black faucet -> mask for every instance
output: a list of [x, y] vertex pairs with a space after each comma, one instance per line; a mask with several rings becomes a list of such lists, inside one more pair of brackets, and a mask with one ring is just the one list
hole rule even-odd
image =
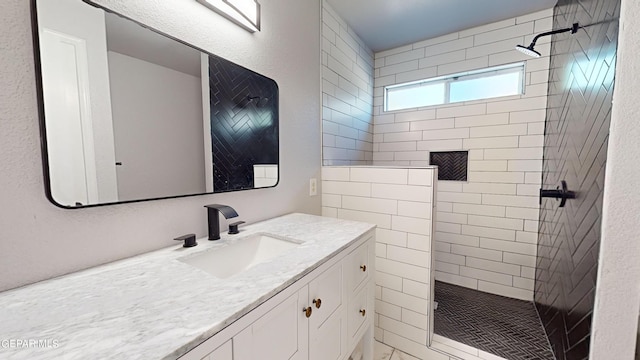
[[214, 204], [206, 205], [205, 204], [205, 208], [207, 208], [208, 214], [208, 234], [209, 232], [208, 240], [216, 240], [220, 239], [220, 230], [219, 217], [218, 213], [222, 213], [226, 219], [237, 217], [238, 213], [231, 207], [226, 205]]

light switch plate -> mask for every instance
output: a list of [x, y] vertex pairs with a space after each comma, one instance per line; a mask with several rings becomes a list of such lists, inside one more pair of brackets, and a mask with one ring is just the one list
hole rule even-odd
[[309, 182], [309, 196], [316, 196], [317, 194], [317, 179], [315, 178], [311, 178]]

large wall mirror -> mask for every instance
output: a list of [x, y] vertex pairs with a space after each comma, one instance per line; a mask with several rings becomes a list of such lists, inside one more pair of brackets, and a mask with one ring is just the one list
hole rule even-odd
[[72, 208], [268, 187], [276, 186], [278, 181], [278, 87], [274, 80], [160, 33], [120, 15], [83, 0], [32, 0], [33, 6], [36, 61], [40, 68], [39, 81], [43, 159], [48, 198], [57, 206]]

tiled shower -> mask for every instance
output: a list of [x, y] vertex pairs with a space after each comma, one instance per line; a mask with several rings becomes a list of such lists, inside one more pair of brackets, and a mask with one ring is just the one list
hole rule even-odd
[[586, 27], [577, 35], [558, 38], [551, 48], [551, 71], [549, 81], [549, 99], [543, 171], [543, 187], [551, 188], [564, 179], [579, 196], [560, 209], [554, 201], [545, 201], [541, 207], [536, 274], [535, 302], [557, 360], [585, 358], [589, 355], [590, 332], [593, 313], [600, 244], [605, 171], [612, 106], [620, 8], [620, 0], [599, 0], [585, 2], [561, 1], [555, 10], [554, 27], [561, 28], [577, 20]]
[[[607, 132], [614, 71], [619, 0], [602, 0], [583, 3], [562, 0], [555, 8], [486, 25], [376, 53], [369, 50], [344, 20], [325, 2], [323, 8], [323, 144], [325, 165], [372, 165], [376, 167], [429, 167], [429, 153], [439, 151], [468, 151], [467, 181], [435, 180], [432, 245], [430, 252], [434, 262], [420, 266], [434, 271], [435, 281], [515, 299], [536, 302], [556, 358], [561, 359], [587, 354], [597, 255], [598, 208], [601, 208]], [[383, 112], [384, 86], [526, 60], [524, 95], [392, 112]], [[412, 272], [403, 259], [401, 265], [379, 271], [376, 323], [376, 339], [425, 359], [429, 350], [424, 345], [430, 331], [408, 320], [404, 313], [416, 312], [413, 295], [391, 299], [383, 296], [385, 291], [402, 292], [402, 271]], [[538, 193], [543, 183], [551, 189], [563, 179], [543, 174], [543, 163], [547, 172], [570, 177], [574, 189], [596, 194], [566, 207], [574, 219], [563, 222], [564, 213], [552, 199], [542, 203], [544, 224], [540, 224], [540, 207]], [[528, 44], [536, 34], [567, 26], [577, 21], [588, 26], [574, 37], [566, 35], [542, 38], [535, 47], [544, 55], [539, 59], [528, 58], [513, 50], [514, 44]], [[358, 189], [352, 184], [342, 188], [329, 177], [322, 204], [326, 215], [351, 217], [353, 202], [337, 203], [336, 193]], [[390, 237], [389, 229], [381, 228], [379, 260], [387, 246], [408, 246], [404, 238]], [[362, 207], [358, 219], [371, 222], [377, 220], [391, 208]], [[554, 304], [552, 299], [561, 299], [576, 291], [584, 292], [571, 304]], [[545, 119], [553, 119], [556, 129], [547, 127], [545, 151]], [[568, 328], [570, 343], [563, 341], [559, 331]], [[579, 129], [581, 144], [572, 143], [575, 129]], [[367, 182], [385, 182], [386, 177], [367, 178]], [[553, 276], [567, 271], [571, 274], [567, 280]], [[551, 310], [571, 306], [569, 313]], [[427, 307], [420, 314], [429, 321]], [[342, 170], [326, 168], [327, 174]], [[426, 284], [432, 289], [435, 282], [426, 280]], [[365, 122], [370, 107], [372, 116]]]
[[[461, 286], [525, 300], [532, 300], [537, 233], [538, 205], [537, 192], [540, 186], [545, 109], [547, 102], [546, 81], [549, 65], [549, 56], [527, 61], [525, 68], [525, 95], [446, 105], [400, 112], [382, 112], [383, 87], [387, 85], [527, 60], [522, 54], [513, 51], [513, 43], [524, 42], [536, 32], [551, 29], [552, 10], [547, 10], [524, 17], [516, 18], [416, 43], [403, 47], [376, 53], [374, 114], [374, 165], [419, 166], [428, 165], [429, 153], [437, 151], [468, 151], [468, 181], [438, 181], [437, 220], [435, 238], [436, 279]], [[548, 55], [549, 42], [539, 48]]]

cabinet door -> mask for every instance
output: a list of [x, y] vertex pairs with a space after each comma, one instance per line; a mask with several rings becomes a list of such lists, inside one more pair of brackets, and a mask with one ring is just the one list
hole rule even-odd
[[233, 346], [234, 360], [308, 360], [308, 320], [302, 310], [308, 306], [308, 289], [306, 285], [299, 291], [282, 302], [233, 338]]
[[342, 305], [343, 297], [343, 279], [342, 264], [338, 263], [325, 271], [309, 283], [309, 291], [310, 305], [313, 309], [313, 313], [309, 320], [312, 328], [320, 328], [329, 317]]
[[323, 324], [320, 328], [314, 329], [310, 329], [309, 336], [309, 360], [335, 360], [342, 359], [346, 353], [347, 338], [346, 329], [346, 321], [342, 306], [338, 311], [334, 312]]
[[204, 360], [233, 360], [232, 345], [232, 340], [230, 340], [215, 350], [210, 354], [206, 357], [202, 359]]
[[[310, 360], [332, 360], [341, 359], [346, 352], [347, 340], [346, 332], [345, 301], [345, 283], [343, 277], [343, 268], [342, 263], [338, 263], [324, 272], [309, 283], [309, 299], [313, 312], [309, 322], [309, 340]], [[318, 300], [322, 301], [318, 307]]]

